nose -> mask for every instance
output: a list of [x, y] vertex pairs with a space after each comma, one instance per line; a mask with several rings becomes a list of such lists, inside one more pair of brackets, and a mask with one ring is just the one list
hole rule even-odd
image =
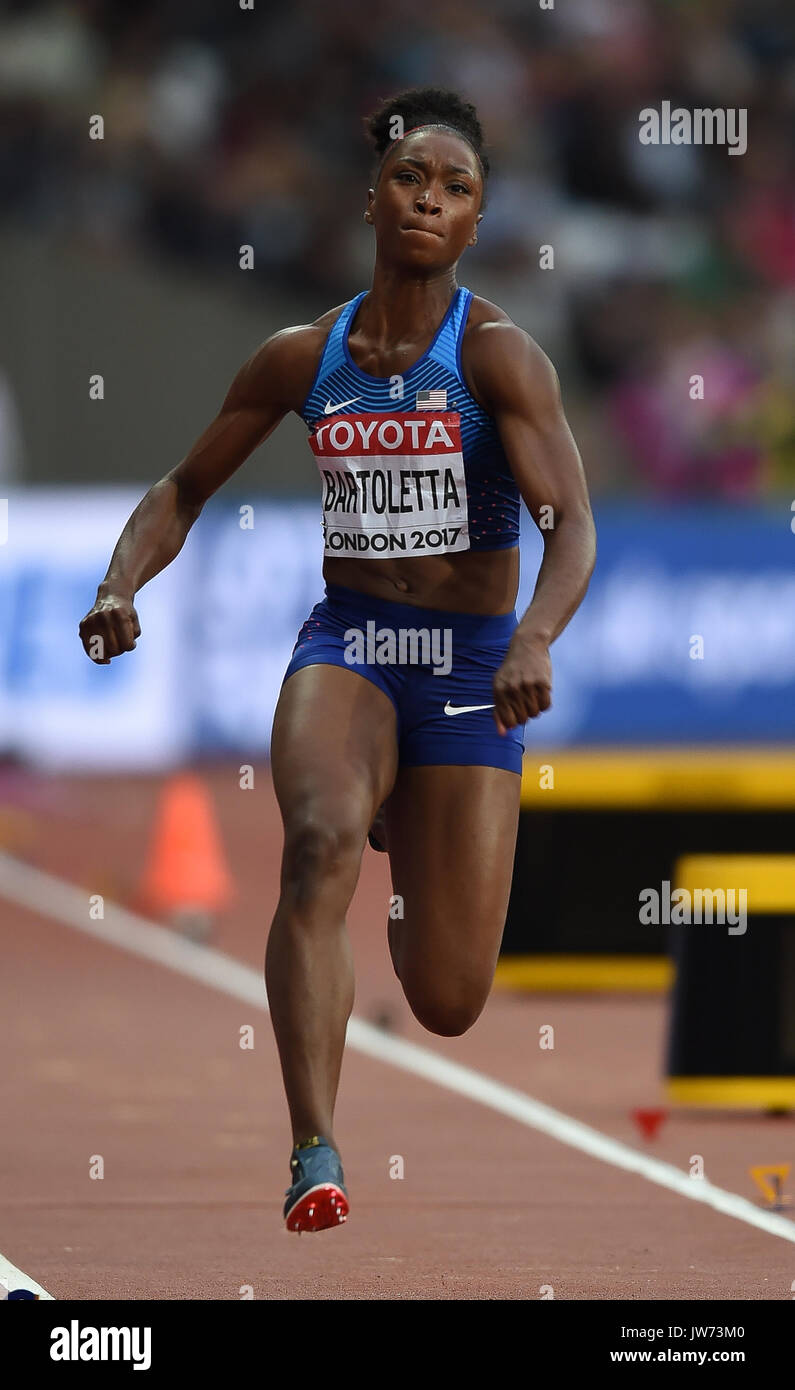
[[440, 204], [438, 198], [435, 197], [431, 189], [426, 188], [416, 197], [415, 204], [417, 210], [421, 212], [434, 214], [440, 212]]

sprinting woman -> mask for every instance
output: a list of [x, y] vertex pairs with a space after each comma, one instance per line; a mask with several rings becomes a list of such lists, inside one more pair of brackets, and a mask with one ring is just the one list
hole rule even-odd
[[[477, 238], [489, 168], [477, 113], [455, 93], [425, 88], [384, 101], [366, 122], [377, 161], [364, 216], [375, 232], [375, 261], [371, 287], [308, 325], [283, 329], [264, 342], [235, 378], [219, 413], [183, 460], [151, 488], [128, 520], [80, 634], [86, 650], [103, 664], [134, 647], [141, 630], [133, 603], [136, 592], [176, 557], [205, 503], [291, 410], [303, 418], [322, 479], [325, 595], [300, 630], [275, 711], [271, 749], [273, 782], [284, 826], [281, 895], [266, 946], [266, 985], [292, 1125], [291, 1183], [283, 1210], [290, 1231], [315, 1231], [341, 1224], [350, 1209], [332, 1120], [355, 982], [345, 921], [367, 840], [388, 852], [394, 894], [404, 914], [388, 921], [388, 943], [395, 971], [415, 1017], [433, 1034], [461, 1035], [478, 1019], [490, 992], [506, 917], [518, 820], [524, 724], [550, 706], [550, 648], [585, 595], [595, 558], [594, 529], [582, 464], [562, 409], [556, 372], [540, 348], [504, 311], [456, 284], [457, 262]], [[541, 530], [545, 549], [531, 605], [517, 620], [519, 515], [522, 500]]]

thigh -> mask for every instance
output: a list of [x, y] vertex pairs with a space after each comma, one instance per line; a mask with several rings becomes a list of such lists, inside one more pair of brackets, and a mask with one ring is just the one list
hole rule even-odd
[[391, 700], [378, 686], [359, 674], [339, 666], [318, 664], [300, 667], [284, 682], [274, 716], [271, 746], [271, 765], [275, 792], [285, 824], [299, 809], [302, 816], [361, 825], [363, 839], [374, 813], [393, 785], [397, 764], [396, 714]]
[[386, 826], [394, 892], [403, 898], [403, 918], [396, 921], [393, 935], [398, 955], [397, 966], [405, 992], [470, 1002], [480, 1010], [491, 987], [505, 921], [511, 885], [518, 820], [521, 776], [503, 768], [480, 766], [401, 767], [386, 807]]

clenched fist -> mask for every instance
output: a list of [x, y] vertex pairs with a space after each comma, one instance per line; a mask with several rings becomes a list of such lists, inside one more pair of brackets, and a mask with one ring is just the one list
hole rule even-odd
[[131, 598], [121, 595], [110, 594], [98, 599], [93, 607], [79, 624], [79, 635], [87, 655], [97, 664], [108, 664], [112, 658], [124, 652], [134, 649], [141, 630], [137, 614]]
[[548, 645], [545, 640], [517, 634], [513, 637], [504, 661], [494, 675], [495, 717], [498, 730], [501, 734], [511, 728], [520, 726], [550, 707], [552, 676]]

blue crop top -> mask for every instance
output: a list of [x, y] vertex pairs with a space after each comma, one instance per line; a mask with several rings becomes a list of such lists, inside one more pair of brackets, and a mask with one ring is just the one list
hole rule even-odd
[[327, 556], [354, 554], [363, 558], [503, 549], [518, 545], [520, 496], [492, 417], [471, 397], [461, 369], [461, 345], [473, 292], [462, 287], [455, 294], [433, 340], [423, 356], [402, 374], [381, 378], [365, 373], [353, 362], [348, 345], [349, 329], [366, 290], [347, 303], [328, 334], [314, 381], [300, 413], [310, 430], [309, 441], [322, 477], [324, 549]]

